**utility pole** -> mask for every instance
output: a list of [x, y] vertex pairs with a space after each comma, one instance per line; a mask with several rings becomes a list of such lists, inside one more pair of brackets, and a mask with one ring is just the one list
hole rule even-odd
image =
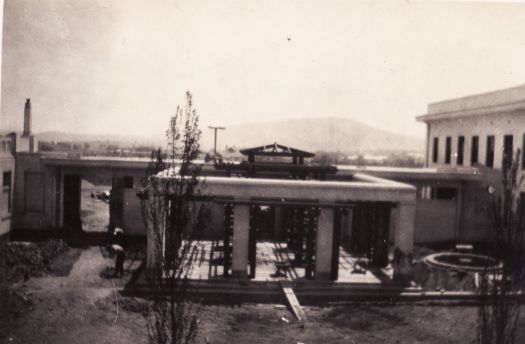
[[223, 127], [219, 127], [209, 126], [209, 128], [214, 130], [214, 152], [215, 156], [217, 153], [216, 149], [217, 145], [217, 130], [224, 130], [227, 128]]

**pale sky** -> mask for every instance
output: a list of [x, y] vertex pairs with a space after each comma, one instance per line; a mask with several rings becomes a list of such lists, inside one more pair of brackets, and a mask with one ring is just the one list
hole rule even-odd
[[356, 1], [274, 1], [76, 0], [5, 0], [2, 67], [1, 126], [5, 129], [22, 129], [24, 99], [31, 97], [33, 105], [33, 131], [59, 130], [88, 133], [111, 133], [148, 135], [163, 134], [169, 116], [184, 99], [185, 90], [191, 90], [205, 133], [207, 125], [222, 125], [287, 118], [314, 117], [341, 117], [353, 119], [380, 128], [417, 137], [425, 137], [425, 127], [413, 118], [424, 113], [429, 102], [525, 84], [525, 3], [516, 3]]

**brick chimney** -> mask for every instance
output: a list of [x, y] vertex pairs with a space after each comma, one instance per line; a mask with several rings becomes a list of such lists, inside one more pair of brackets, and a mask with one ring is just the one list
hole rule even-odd
[[25, 103], [24, 114], [24, 124], [23, 137], [29, 137], [31, 134], [31, 106], [30, 99], [28, 98]]

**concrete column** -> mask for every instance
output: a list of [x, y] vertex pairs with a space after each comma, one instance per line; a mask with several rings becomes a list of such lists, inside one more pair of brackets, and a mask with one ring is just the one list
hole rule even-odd
[[398, 217], [399, 209], [397, 208], [393, 208], [391, 209], [390, 218], [389, 237], [389, 241], [391, 244], [395, 244], [397, 236], [398, 221]]
[[237, 278], [246, 278], [247, 276], [248, 257], [249, 245], [249, 233], [250, 207], [246, 205], [236, 205], [234, 209], [233, 238], [232, 267], [232, 277]]
[[397, 218], [397, 226], [395, 236], [395, 246], [399, 248], [404, 254], [412, 253], [413, 251], [414, 236], [415, 214], [415, 203], [402, 203], [398, 205]]
[[395, 246], [396, 248], [394, 252], [394, 279], [402, 283], [408, 283], [410, 280], [412, 269], [411, 257], [413, 252], [415, 213], [415, 203], [402, 203], [398, 205], [397, 214], [397, 226], [395, 236]]
[[334, 210], [331, 208], [322, 208], [319, 215], [316, 241], [315, 264], [315, 280], [330, 280], [331, 278], [332, 259], [333, 241]]

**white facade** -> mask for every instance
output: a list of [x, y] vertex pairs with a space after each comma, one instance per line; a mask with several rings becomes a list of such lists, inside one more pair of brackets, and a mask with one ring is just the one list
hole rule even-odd
[[13, 199], [15, 160], [14, 156], [12, 153], [12, 135], [2, 135], [0, 138], [0, 175], [2, 188], [0, 192], [0, 237], [8, 234], [11, 228], [11, 218], [13, 210]]
[[[454, 189], [455, 195], [448, 202], [437, 199], [432, 201], [430, 211], [424, 212], [428, 215], [436, 212], [456, 214], [455, 221], [448, 217], [440, 222], [442, 226], [441, 237], [462, 241], [477, 241], [490, 240], [492, 236], [492, 226], [488, 215], [491, 197], [488, 190], [489, 186], [500, 187], [501, 170], [505, 160], [508, 164], [516, 155], [518, 150], [523, 151], [525, 140], [525, 85], [516, 87], [429, 104], [427, 114], [416, 118], [427, 124], [426, 159], [426, 166], [439, 172], [458, 176], [456, 185], [437, 184], [434, 189]], [[519, 174], [523, 176], [525, 168], [524, 154], [520, 154], [518, 158]], [[418, 223], [421, 216], [416, 216], [416, 232], [425, 232], [425, 228], [419, 228]], [[423, 194], [417, 205], [422, 206], [427, 195]], [[477, 177], [476, 180], [465, 180], [458, 177], [462, 176]], [[521, 185], [521, 190], [525, 192], [525, 185]], [[447, 232], [456, 233], [451, 237]], [[456, 230], [451, 230], [453, 224]], [[428, 220], [432, 216], [425, 216]]]
[[[514, 157], [518, 149], [523, 150], [523, 145], [525, 138], [525, 85], [508, 89], [477, 95], [430, 104], [426, 115], [421, 116], [417, 119], [428, 124], [427, 133], [426, 162], [428, 167], [436, 167], [442, 169], [453, 169], [471, 172], [475, 169], [501, 169], [504, 156], [505, 144], [505, 136], [508, 142], [512, 140], [511, 148]], [[472, 153], [476, 151], [473, 141], [474, 137], [478, 137], [477, 161], [472, 159]], [[464, 138], [463, 155], [463, 162], [457, 160], [461, 154], [460, 137]], [[489, 137], [493, 137], [493, 156], [491, 160]], [[522, 154], [519, 161], [521, 174], [525, 167]], [[447, 137], [450, 141], [450, 154], [447, 154]], [[435, 144], [437, 139], [437, 149]]]

